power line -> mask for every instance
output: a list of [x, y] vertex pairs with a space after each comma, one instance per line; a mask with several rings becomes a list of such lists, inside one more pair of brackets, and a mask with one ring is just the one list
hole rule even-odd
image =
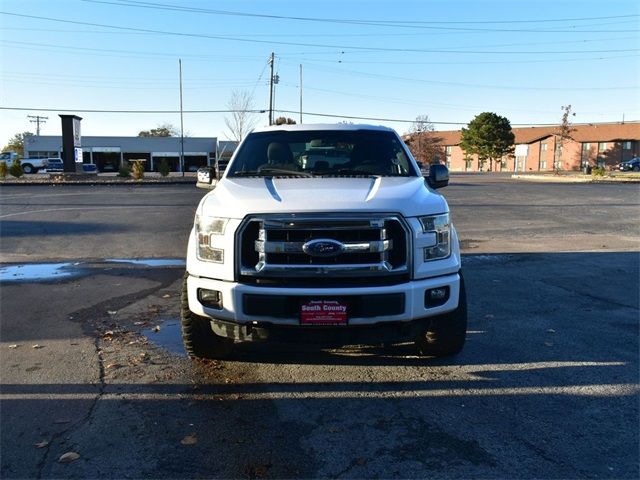
[[[95, 109], [63, 109], [41, 108], [17, 107], [10, 107], [0, 106], [0, 110], [25, 111], [65, 112], [86, 113], [130, 114], [175, 114], [180, 113], [180, 110], [117, 110]], [[336, 118], [350, 120], [362, 120], [388, 122], [403, 123], [413, 123], [416, 119], [400, 119], [380, 117], [357, 116], [303, 111], [304, 115], [328, 118]], [[223, 113], [267, 113], [267, 110], [227, 110], [184, 110], [183, 113], [188, 114]], [[429, 122], [438, 125], [467, 125], [469, 122], [455, 122], [433, 121]], [[555, 126], [557, 123], [550, 123], [539, 124], [529, 123], [523, 124], [517, 123], [512, 123], [513, 126]], [[299, 114], [298, 110], [285, 110], [277, 109], [278, 113]], [[637, 121], [627, 120], [626, 123], [634, 123]], [[613, 124], [619, 122], [609, 122]]]
[[[321, 70], [326, 73], [327, 69], [335, 73], [343, 75], [352, 75], [373, 78], [378, 78], [390, 80], [430, 84], [444, 86], [452, 86], [470, 88], [483, 88], [488, 89], [511, 90], [553, 91], [581, 91], [600, 90], [604, 91], [615, 90], [637, 90], [637, 86], [618, 86], [596, 87], [579, 87], [575, 86], [567, 87], [539, 87], [529, 86], [495, 85], [475, 84], [434, 80], [396, 76], [383, 74], [378, 74], [351, 70], [339, 69], [323, 66]], [[319, 69], [316, 65], [315, 69]]]
[[[406, 53], [406, 52], [421, 53], [471, 54], [499, 54], [512, 55], [535, 54], [600, 53], [627, 52], [636, 52], [640, 49], [623, 49], [576, 51], [562, 51], [558, 50], [542, 51], [488, 51], [437, 49], [399, 48], [364, 46], [346, 46], [323, 44], [278, 41], [215, 35], [168, 31], [94, 23], [77, 21], [0, 11], [0, 14], [24, 18], [28, 18], [63, 23], [115, 29], [121, 31], [135, 31], [165, 35], [195, 38], [201, 38], [259, 44], [275, 45], [298, 46], [316, 48], [334, 48], [340, 50], [370, 51]], [[577, 33], [573, 29], [570, 33]], [[588, 32], [595, 33], [595, 29]]]
[[[636, 14], [610, 16], [555, 19], [522, 20], [446, 21], [384, 20], [345, 19], [333, 18], [308, 17], [242, 12], [190, 7], [172, 4], [127, 0], [114, 1], [98, 0], [82, 0], [86, 2], [113, 5], [123, 7], [130, 7], [160, 10], [180, 11], [190, 13], [194, 13], [271, 19], [280, 20], [288, 20], [323, 23], [367, 25], [372, 26], [420, 28], [433, 29], [437, 28], [453, 30], [480, 30], [478, 29], [464, 29], [449, 27], [433, 27], [433, 25], [454, 25], [487, 24], [541, 23], [587, 21], [617, 19], [623, 18], [627, 19], [640, 16]], [[483, 29], [483, 31], [494, 31], [496, 30]], [[515, 30], [499, 30], [503, 31], [517, 31]]]
[[[90, 113], [106, 113], [139, 114], [165, 114], [180, 113], [180, 110], [139, 110], [95, 109], [75, 109], [41, 108], [19, 107], [12, 107], [0, 106], [0, 110], [25, 111], [65, 112]], [[183, 113], [199, 114], [202, 113], [236, 113], [240, 112], [253, 113], [266, 113], [266, 110], [243, 110], [221, 109], [219, 110], [184, 110]]]

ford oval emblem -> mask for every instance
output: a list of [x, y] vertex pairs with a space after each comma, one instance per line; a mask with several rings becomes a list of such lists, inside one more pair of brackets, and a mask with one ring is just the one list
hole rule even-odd
[[302, 248], [306, 254], [315, 257], [332, 257], [341, 254], [345, 249], [345, 245], [337, 240], [329, 239], [314, 239], [305, 243]]

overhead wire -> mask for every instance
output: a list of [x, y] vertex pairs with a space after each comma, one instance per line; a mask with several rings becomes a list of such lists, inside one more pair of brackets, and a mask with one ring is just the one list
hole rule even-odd
[[[539, 23], [567, 22], [618, 19], [624, 18], [628, 19], [640, 16], [635, 14], [593, 17], [584, 17], [557, 19], [482, 21], [438, 21], [434, 20], [428, 21], [404, 20], [374, 20], [329, 18], [253, 13], [211, 9], [155, 2], [127, 0], [114, 1], [100, 0], [82, 0], [89, 3], [113, 5], [123, 7], [130, 7], [204, 14], [220, 15], [283, 20], [290, 20], [308, 22], [356, 25], [363, 25], [389, 27], [420, 28], [432, 29], [476, 31], [497, 31], [493, 29], [475, 29], [452, 27], [436, 27], [432, 25], [490, 24]], [[502, 29], [498, 31], [531, 31], [525, 30]]]
[[[38, 108], [24, 107], [14, 107], [0, 106], [0, 110], [54, 112], [96, 113], [119, 114], [175, 114], [180, 113], [180, 110], [142, 110], [76, 109]], [[416, 119], [409, 119], [363, 116], [336, 114], [306, 111], [302, 111], [303, 115], [308, 116], [314, 116], [328, 118], [338, 118], [348, 120], [359, 120], [376, 121], [400, 123], [414, 123]], [[201, 110], [183, 110], [183, 114], [235, 113], [240, 112], [260, 114], [268, 111], [255, 109], [247, 110], [222, 109], [212, 110], [203, 109]], [[552, 126], [557, 125], [557, 123], [512, 123], [511, 126]], [[431, 124], [438, 125], [467, 125], [468, 121], [462, 122], [436, 121], [429, 120]], [[274, 109], [274, 112], [293, 114], [299, 114], [300, 110]], [[627, 119], [626, 123], [634, 123], [637, 121]]]
[[345, 46], [325, 44], [263, 40], [252, 38], [243, 38], [230, 36], [160, 30], [134, 27], [130, 27], [72, 20], [0, 11], [0, 14], [4, 15], [63, 23], [106, 28], [125, 31], [135, 31], [182, 37], [201, 38], [259, 44], [297, 46], [320, 48], [329, 48], [365, 51], [429, 53], [464, 54], [503, 54], [507, 55], [540, 54], [579, 53], [600, 53], [631, 52], [640, 51], [636, 48], [630, 49], [614, 49], [579, 51], [562, 51], [558, 50], [540, 51], [490, 51], [438, 49], [377, 47], [357, 45]]

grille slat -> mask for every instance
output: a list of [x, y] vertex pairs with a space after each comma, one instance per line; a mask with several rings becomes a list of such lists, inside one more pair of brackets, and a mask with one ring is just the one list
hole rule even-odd
[[[321, 215], [300, 217], [294, 214], [287, 216], [268, 215], [248, 218], [239, 229], [239, 272], [241, 277], [255, 281], [259, 279], [306, 279], [321, 276], [325, 278], [351, 278], [363, 275], [367, 277], [385, 277], [409, 274], [409, 230], [399, 216], [382, 214], [377, 216], [330, 218]], [[327, 256], [315, 256], [303, 251], [303, 245], [312, 240], [326, 240], [340, 242], [341, 250]]]

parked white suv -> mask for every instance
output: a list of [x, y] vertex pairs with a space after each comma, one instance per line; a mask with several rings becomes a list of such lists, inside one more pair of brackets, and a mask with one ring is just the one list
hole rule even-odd
[[221, 358], [230, 352], [234, 341], [271, 340], [336, 344], [414, 342], [420, 354], [440, 356], [458, 353], [466, 342], [467, 308], [458, 239], [450, 218], [447, 202], [435, 189], [448, 185], [448, 170], [442, 165], [432, 165], [427, 179], [396, 132], [383, 126], [343, 125], [283, 125], [256, 130], [248, 135], [238, 148], [218, 184], [200, 201], [188, 244], [187, 265], [182, 294], [182, 333], [186, 350], [191, 357]]

